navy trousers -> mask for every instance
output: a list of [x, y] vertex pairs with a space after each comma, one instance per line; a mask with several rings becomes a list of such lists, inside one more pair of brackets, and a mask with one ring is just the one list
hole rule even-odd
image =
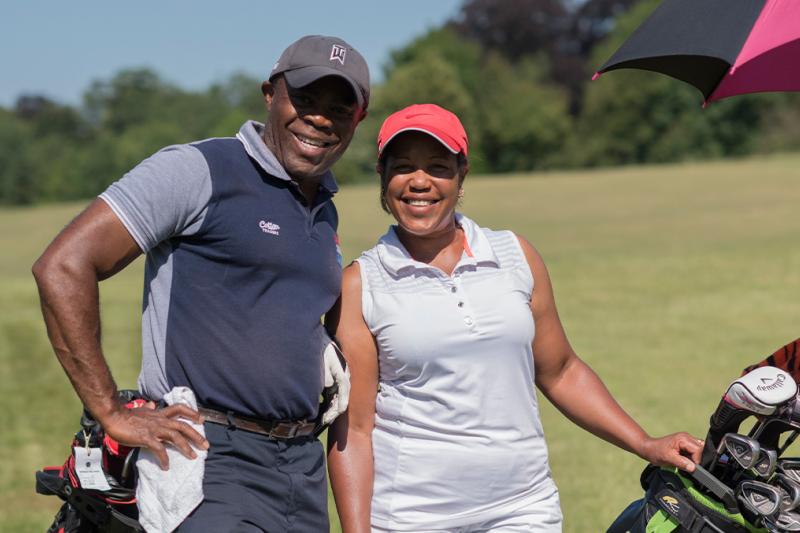
[[206, 461], [203, 486], [204, 500], [176, 531], [182, 533], [266, 532], [271, 533], [329, 533], [327, 505], [327, 486], [323, 446], [317, 439], [271, 440], [265, 436], [212, 423], [205, 423], [205, 429], [210, 448]]

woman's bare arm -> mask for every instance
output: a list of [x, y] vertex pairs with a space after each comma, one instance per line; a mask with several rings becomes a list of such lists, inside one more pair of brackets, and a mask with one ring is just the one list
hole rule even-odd
[[326, 318], [326, 327], [336, 335], [351, 371], [351, 391], [348, 411], [337, 418], [328, 431], [328, 463], [332, 488], [344, 533], [366, 533], [370, 531], [370, 510], [374, 472], [373, 467], [372, 430], [374, 426], [375, 408], [378, 380], [377, 350], [374, 339], [363, 318], [361, 304], [361, 281], [358, 263], [353, 263], [344, 270], [342, 293], [340, 300]]

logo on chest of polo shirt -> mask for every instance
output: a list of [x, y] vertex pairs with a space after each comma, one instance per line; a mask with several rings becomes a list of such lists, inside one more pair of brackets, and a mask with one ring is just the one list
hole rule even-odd
[[259, 223], [259, 226], [263, 232], [273, 235], [278, 236], [280, 231], [280, 226], [270, 221], [261, 220]]

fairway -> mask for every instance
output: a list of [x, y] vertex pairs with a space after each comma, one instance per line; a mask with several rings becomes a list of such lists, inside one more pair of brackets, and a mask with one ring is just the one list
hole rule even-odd
[[[800, 335], [800, 154], [734, 161], [498, 177], [467, 177], [462, 211], [485, 227], [515, 230], [537, 246], [549, 268], [561, 317], [574, 348], [599, 374], [620, 403], [653, 435], [686, 430], [703, 438], [709, 417], [728, 383], [746, 366]], [[52, 237], [81, 209], [82, 203], [0, 210], [0, 372], [3, 437], [0, 449], [0, 532], [41, 532], [47, 528], [58, 506], [57, 499], [33, 494], [33, 472], [43, 465], [60, 464], [67, 455], [70, 436], [77, 429], [80, 406], [47, 341], [30, 266]], [[540, 395], [543, 419], [554, 477], [560, 489], [567, 533], [602, 532], [625, 505], [642, 494], [637, 480], [644, 463], [572, 425]], [[134, 388], [140, 360], [139, 318], [141, 306], [143, 260], [101, 285], [104, 347], [119, 385]], [[391, 219], [380, 211], [377, 186], [346, 186], [336, 198], [342, 224], [339, 232], [346, 261], [356, 257], [382, 234]]]

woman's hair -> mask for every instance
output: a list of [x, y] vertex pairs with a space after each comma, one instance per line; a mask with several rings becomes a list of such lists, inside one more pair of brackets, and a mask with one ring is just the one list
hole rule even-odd
[[[379, 196], [381, 208], [387, 213], [391, 213], [385, 198], [388, 182], [388, 173], [386, 167], [386, 160], [391, 152], [391, 145], [388, 145], [381, 155], [378, 161], [379, 174], [380, 178], [380, 196]], [[466, 174], [466, 170], [468, 167], [468, 161], [467, 157], [462, 151], [457, 154], [455, 154], [457, 158], [457, 171], [459, 174], [459, 178], [462, 184]]]

